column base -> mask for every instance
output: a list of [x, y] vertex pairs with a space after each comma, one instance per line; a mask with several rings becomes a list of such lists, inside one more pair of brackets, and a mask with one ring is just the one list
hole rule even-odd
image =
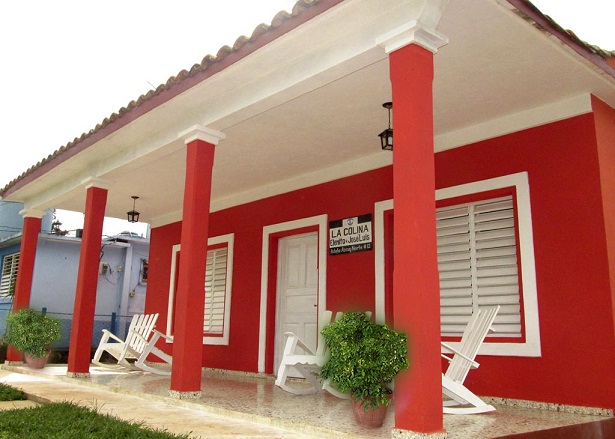
[[391, 432], [391, 438], [394, 439], [446, 439], [447, 435], [447, 432], [429, 433], [422, 433], [414, 432], [409, 430], [397, 429], [393, 429]]
[[90, 373], [88, 372], [83, 373], [77, 372], [67, 372], [66, 376], [70, 378], [90, 378]]
[[169, 390], [169, 396], [176, 399], [200, 399], [202, 395], [202, 391], [184, 392], [173, 390]]
[[4, 363], [4, 365], [11, 366], [22, 366], [25, 364], [24, 361], [12, 361], [6, 360]]

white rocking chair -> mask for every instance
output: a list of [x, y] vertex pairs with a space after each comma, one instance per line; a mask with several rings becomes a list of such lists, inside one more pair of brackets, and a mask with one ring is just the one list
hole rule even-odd
[[462, 384], [471, 368], [476, 368], [480, 365], [474, 360], [488, 332], [492, 330], [492, 325], [501, 306], [491, 308], [481, 308], [472, 317], [463, 333], [459, 350], [445, 343], [441, 343], [444, 350], [454, 354], [451, 358], [443, 353], [442, 357], [449, 361], [449, 365], [446, 371], [442, 376], [442, 393], [450, 399], [443, 400], [443, 413], [448, 414], [471, 414], [495, 411], [494, 407], [487, 404]]
[[93, 358], [92, 363], [103, 367], [108, 366], [100, 362], [101, 357], [104, 352], [107, 352], [117, 360], [117, 364], [126, 368], [133, 370], [139, 369], [165, 375], [171, 374], [168, 371], [150, 366], [144, 362], [149, 354], [154, 354], [169, 364], [171, 361], [170, 356], [155, 347], [155, 343], [161, 337], [167, 337], [154, 329], [159, 313], [153, 314], [138, 314], [133, 316], [127, 334], [125, 341], [109, 331], [103, 328], [103, 335]]
[[[275, 384], [288, 392], [299, 395], [312, 394], [324, 389], [336, 396], [342, 398], [348, 398], [348, 395], [338, 391], [327, 381], [321, 384], [319, 376], [320, 370], [327, 360], [327, 354], [325, 348], [325, 343], [321, 333], [322, 329], [331, 322], [332, 316], [332, 311], [325, 310], [319, 321], [318, 344], [316, 352], [312, 351], [297, 335], [291, 332], [285, 333], [286, 341], [282, 359], [279, 367]], [[295, 386], [288, 384], [289, 373], [294, 369], [304, 379], [308, 386]], [[336, 319], [342, 315], [341, 312], [336, 315]], [[304, 351], [298, 354], [298, 348]]]

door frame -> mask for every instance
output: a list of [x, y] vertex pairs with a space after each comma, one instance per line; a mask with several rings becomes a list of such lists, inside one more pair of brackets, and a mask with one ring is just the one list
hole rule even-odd
[[327, 250], [328, 236], [328, 214], [310, 217], [271, 225], [263, 227], [261, 266], [261, 286], [258, 359], [258, 373], [266, 373], [267, 365], [273, 373], [273, 356], [275, 332], [275, 316], [277, 261], [277, 240], [282, 237], [300, 233], [301, 229], [317, 230], [318, 236], [318, 308], [319, 312], [326, 309]]

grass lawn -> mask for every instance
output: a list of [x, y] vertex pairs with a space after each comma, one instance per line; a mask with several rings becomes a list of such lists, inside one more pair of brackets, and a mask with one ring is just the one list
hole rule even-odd
[[0, 383], [0, 401], [6, 401], [25, 400], [26, 396], [23, 391], [22, 391], [4, 383]]
[[48, 438], [76, 439], [93, 438], [107, 439], [116, 438], [135, 438], [158, 439], [181, 438], [187, 439], [189, 435], [176, 435], [160, 430], [151, 429], [140, 424], [123, 421], [116, 417], [99, 413], [94, 409], [79, 406], [70, 402], [49, 403], [33, 408], [16, 409], [0, 412], [0, 439], [17, 438], [39, 439]]

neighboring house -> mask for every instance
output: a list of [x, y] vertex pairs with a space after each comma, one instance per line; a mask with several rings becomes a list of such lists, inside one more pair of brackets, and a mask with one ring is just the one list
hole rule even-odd
[[[102, 334], [102, 328], [111, 329], [122, 337], [133, 314], [143, 312], [147, 279], [142, 274], [143, 266], [147, 270], [149, 243], [147, 239], [126, 234], [121, 234], [113, 237], [104, 237], [100, 249], [100, 264], [97, 289], [95, 328], [91, 345], [96, 346]], [[61, 321], [62, 338], [53, 346], [58, 349], [68, 349], [74, 304], [81, 239], [75, 236], [53, 233], [53, 209], [47, 209], [38, 239], [35, 269], [29, 306], [34, 309], [45, 312]], [[0, 281], [0, 290], [2, 297], [0, 304], [0, 330], [4, 333], [6, 316], [11, 309], [12, 299], [8, 297], [12, 293], [19, 269], [19, 260], [23, 218], [18, 214], [23, 208], [23, 204], [0, 201], [0, 224], [5, 231], [0, 242], [0, 267], [2, 274]]]
[[[160, 312], [159, 326], [175, 336], [172, 344], [161, 345], [173, 354], [171, 394], [180, 398], [199, 395], [201, 366], [274, 375], [287, 329], [315, 342], [319, 311], [365, 310], [409, 334], [410, 370], [395, 384], [396, 428], [433, 434], [442, 430], [440, 338], [456, 340], [472, 312], [482, 305], [501, 304], [495, 332], [480, 350], [480, 366], [465, 381], [478, 395], [614, 410], [615, 328], [615, 55], [582, 42], [522, 0], [322, 0], [297, 2], [292, 14], [278, 14], [270, 26], [259, 26], [250, 38], [243, 38], [131, 103], [0, 190], [4, 199], [25, 202], [27, 224], [36, 230], [41, 209], [51, 206], [86, 213], [79, 274], [83, 277], [74, 323], [84, 332], [70, 345], [76, 356], [68, 365], [69, 376], [89, 373], [89, 334], [95, 318], [89, 306], [101, 296], [91, 284], [97, 277], [101, 225], [104, 215], [122, 218], [136, 196], [141, 217], [152, 225], [146, 312]], [[393, 101], [394, 150], [381, 151], [379, 136], [389, 119], [382, 103]], [[34, 232], [23, 233], [31, 250]], [[27, 300], [31, 291], [24, 287], [19, 300]]]

